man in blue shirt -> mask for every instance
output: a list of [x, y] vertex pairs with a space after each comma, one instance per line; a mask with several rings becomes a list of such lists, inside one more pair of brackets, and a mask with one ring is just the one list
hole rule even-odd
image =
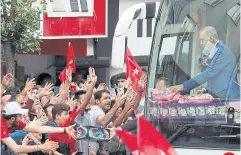
[[240, 64], [237, 64], [237, 60], [232, 51], [225, 45], [219, 40], [218, 35], [214, 27], [207, 26], [201, 30], [200, 35], [200, 42], [202, 46], [205, 46], [204, 51], [208, 51], [207, 56], [206, 62], [208, 65], [205, 70], [189, 80], [184, 82], [183, 84], [171, 87], [170, 88], [171, 91], [176, 92], [188, 91], [193, 89], [202, 84], [207, 83], [206, 85], [207, 87], [200, 93], [207, 93], [211, 94], [214, 98], [229, 99], [240, 99], [240, 88], [237, 82], [237, 66]]

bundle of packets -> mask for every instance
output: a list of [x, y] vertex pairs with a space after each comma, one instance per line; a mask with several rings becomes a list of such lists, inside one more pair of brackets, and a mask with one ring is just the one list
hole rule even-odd
[[152, 96], [151, 103], [150, 114], [152, 118], [165, 119], [199, 119], [216, 118], [220, 118], [222, 119], [226, 117], [225, 115], [227, 112], [227, 108], [224, 103], [222, 103], [218, 100], [210, 98], [199, 98], [183, 96], [179, 94], [167, 93], [169, 94], [163, 94], [163, 92], [157, 90], [153, 90], [155, 91], [152, 91]]
[[200, 104], [185, 104], [171, 103], [169, 104], [152, 104], [152, 105], [149, 110], [150, 110], [150, 116], [151, 114], [152, 118], [171, 119], [197, 119], [218, 118], [222, 119], [226, 117], [227, 109], [227, 108], [224, 103], [220, 103]]

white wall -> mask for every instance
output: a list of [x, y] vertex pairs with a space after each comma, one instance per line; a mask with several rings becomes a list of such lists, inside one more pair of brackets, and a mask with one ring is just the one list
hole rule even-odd
[[44, 55], [36, 55], [20, 54], [16, 54], [15, 59], [16, 60], [18, 65], [20, 66], [24, 66], [25, 68], [25, 75], [30, 73], [34, 73], [36, 77], [37, 76], [41, 73], [43, 73], [43, 72], [51, 74], [54, 79], [55, 77], [55, 72], [56, 74], [55, 67], [53, 66], [47, 70], [47, 68], [54, 63], [54, 56]]
[[[149, 55], [150, 53], [152, 38], [153, 37], [148, 37], [137, 38], [137, 21], [134, 21], [131, 26], [127, 34], [128, 38], [128, 46], [133, 56]], [[134, 5], [140, 3], [147, 2], [151, 2], [160, 1], [158, 0], [120, 0], [119, 9], [119, 15], [121, 18], [121, 15], [125, 10]], [[110, 68], [110, 78], [113, 74], [114, 75], [126, 70], [125, 65], [123, 69]], [[144, 19], [143, 24], [143, 33], [145, 37], [146, 31], [146, 22]], [[153, 18], [153, 22], [152, 24], [153, 28], [152, 28], [154, 32], [155, 21]]]
[[[127, 34], [128, 38], [128, 46], [133, 56], [148, 55], [150, 54], [151, 43], [152, 41], [152, 37], [145, 37], [146, 33], [146, 20], [144, 20], [143, 23], [143, 36], [145, 36], [141, 38], [137, 38], [137, 21], [134, 21], [131, 26]], [[119, 10], [119, 14], [121, 17], [121, 15], [125, 10], [131, 6], [139, 3], [148, 2], [154, 2], [159, 0], [120, 0]], [[154, 33], [155, 22], [154, 18], [152, 21], [152, 29]]]
[[131, 6], [139, 3], [148, 2], [152, 2], [161, 1], [159, 0], [120, 0], [119, 9], [119, 15], [121, 15], [125, 10]]

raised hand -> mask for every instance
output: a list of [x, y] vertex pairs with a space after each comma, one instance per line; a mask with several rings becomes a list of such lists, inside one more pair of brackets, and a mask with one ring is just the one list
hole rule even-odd
[[143, 74], [138, 82], [138, 88], [143, 91], [144, 90], [146, 89], [147, 76], [144, 74]]
[[124, 108], [124, 109], [129, 110], [132, 108], [134, 108], [134, 103], [133, 105], [134, 101], [131, 102], [126, 102]]
[[135, 91], [132, 89], [128, 89], [126, 94], [127, 94], [126, 102], [129, 104], [134, 104], [134, 99], [136, 95]]
[[77, 100], [74, 100], [74, 96], [75, 98], [74, 94], [71, 98], [69, 96], [67, 103], [70, 107], [70, 111], [73, 111], [77, 105]]
[[95, 69], [91, 67], [90, 66], [89, 71], [90, 79], [91, 83], [95, 85], [97, 81], [97, 77], [95, 73]]
[[125, 86], [124, 87], [128, 89], [128, 88], [132, 87], [132, 81], [130, 77], [126, 80]]
[[52, 83], [46, 83], [45, 87], [42, 89], [38, 95], [40, 97], [47, 95], [49, 95], [51, 91], [54, 87]]
[[50, 104], [55, 104], [59, 103], [60, 99], [60, 94], [56, 94], [55, 96], [53, 93], [50, 99]]
[[5, 88], [7, 88], [11, 80], [13, 80], [13, 75], [9, 73], [4, 76], [3, 75], [2, 84]]
[[89, 88], [91, 84], [91, 80], [89, 79], [87, 79], [84, 83], [84, 87], [82, 88], [87, 89]]
[[121, 108], [122, 104], [123, 106], [126, 100], [126, 95], [117, 95], [116, 100], [116, 104], [117, 104], [119, 108], [120, 106]]
[[25, 84], [25, 90], [29, 91], [30, 90], [33, 88], [34, 88], [35, 84], [36, 86], [35, 78], [34, 78], [30, 80], [28, 78]]
[[27, 95], [28, 99], [32, 100], [33, 101], [34, 101], [34, 97], [32, 95], [30, 91], [27, 91]]
[[60, 96], [63, 97], [67, 97], [70, 91], [69, 88], [69, 84], [67, 82], [63, 82], [60, 86], [59, 91]]
[[76, 125], [75, 123], [74, 125], [72, 125], [68, 127], [64, 128], [66, 129], [66, 133], [68, 134], [75, 139], [76, 139], [76, 132], [74, 128]]
[[70, 67], [68, 67], [66, 71], [67, 82], [70, 83], [72, 82], [72, 73], [73, 69]]

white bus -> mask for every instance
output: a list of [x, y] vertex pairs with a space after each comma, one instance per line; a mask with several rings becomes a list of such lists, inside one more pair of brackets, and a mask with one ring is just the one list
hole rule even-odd
[[[158, 128], [169, 140], [173, 144], [180, 155], [204, 155], [222, 155], [228, 152], [231, 152], [236, 155], [240, 154], [240, 113], [239, 109], [240, 105], [240, 94], [239, 76], [240, 34], [240, 5], [239, 0], [162, 0], [160, 3], [159, 11], [156, 17], [157, 21], [152, 44], [148, 73], [148, 84], [145, 107], [145, 117], [158, 126]], [[184, 88], [189, 85], [192, 78], [195, 83], [196, 88], [191, 90], [182, 91], [178, 98], [170, 98], [164, 101], [163, 94], [170, 95], [170, 92], [163, 91], [164, 87], [180, 85], [189, 80], [189, 84], [185, 83]], [[215, 33], [214, 28], [218, 35], [219, 42], [208, 48], [207, 43], [204, 49], [200, 44], [203, 40], [199, 33], [206, 27], [205, 34], [210, 40]], [[232, 52], [231, 57], [226, 60], [220, 60], [218, 49], [228, 47], [227, 50], [220, 49], [225, 52]], [[213, 95], [198, 95], [198, 90], [206, 90], [202, 88], [208, 89], [208, 94]], [[228, 93], [238, 93], [239, 95], [233, 98], [228, 97]], [[194, 77], [203, 71], [203, 73], [196, 82]], [[220, 89], [216, 88], [218, 80], [221, 80]], [[230, 61], [231, 58], [233, 62], [222, 65], [225, 61]], [[228, 65], [233, 63], [233, 66], [227, 70]], [[230, 90], [229, 87], [235, 87], [237, 90]], [[220, 41], [222, 47], [217, 47]], [[221, 76], [227, 76], [224, 78], [222, 82]], [[209, 57], [213, 51], [214, 56]], [[225, 95], [220, 90], [224, 91]], [[230, 79], [226, 81], [224, 79]]]
[[[240, 54], [240, 4], [239, 0], [161, 0], [157, 2], [143, 3], [137, 4], [127, 9], [121, 17], [117, 25], [113, 41], [113, 53], [111, 67], [120, 70], [123, 66], [127, 39], [125, 34], [134, 20], [152, 18], [156, 18], [156, 24], [152, 44], [148, 72], [148, 81], [145, 106], [145, 117], [154, 123], [158, 128], [160, 132], [166, 136], [176, 149], [180, 155], [221, 155], [230, 152], [236, 155], [240, 154], [240, 79], [239, 81], [240, 72], [239, 68], [240, 62], [239, 58]], [[204, 48], [199, 43], [204, 41], [199, 34], [206, 26], [211, 26], [211, 30], [216, 30], [217, 36], [214, 31], [208, 32], [209, 35], [215, 35], [221, 44], [220, 48], [224, 48], [227, 50], [221, 50], [228, 52], [230, 57], [224, 57], [226, 65], [223, 65], [223, 60], [217, 59], [217, 44], [210, 47], [208, 43]], [[172, 97], [169, 92], [162, 91], [165, 87], [180, 85], [193, 78], [191, 86], [198, 86], [195, 89], [184, 91], [177, 97]], [[203, 88], [209, 93], [205, 95], [197, 95], [198, 90], [205, 90]], [[195, 81], [197, 75], [202, 72], [205, 72], [201, 80]], [[222, 82], [220, 76], [224, 77]]]

